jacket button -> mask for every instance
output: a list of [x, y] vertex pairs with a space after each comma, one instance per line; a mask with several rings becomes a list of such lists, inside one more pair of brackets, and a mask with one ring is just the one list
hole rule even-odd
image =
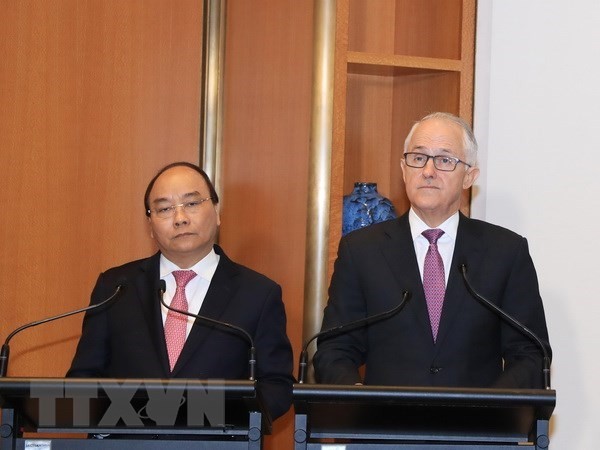
[[442, 370], [442, 368], [440, 367], [432, 367], [434, 366], [430, 367], [430, 373], [435, 374], [436, 374]]

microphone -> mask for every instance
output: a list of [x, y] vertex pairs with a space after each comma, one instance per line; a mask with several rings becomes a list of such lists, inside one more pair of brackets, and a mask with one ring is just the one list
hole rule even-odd
[[194, 318], [205, 324], [216, 327], [224, 331], [238, 335], [248, 342], [250, 350], [249, 363], [249, 381], [255, 381], [256, 353], [254, 342], [249, 333], [240, 327], [229, 323], [220, 321], [204, 316], [195, 314], [174, 308], [164, 302], [164, 294], [166, 291], [166, 282], [161, 279], [159, 283], [159, 299], [161, 304], [169, 310], [181, 314]]
[[79, 309], [43, 319], [26, 324], [16, 329], [8, 335], [0, 351], [0, 378], [6, 377], [8, 366], [10, 350], [9, 343], [14, 336], [25, 329], [56, 320], [84, 312], [90, 311], [105, 305], [115, 298], [116, 296], [126, 288], [127, 280], [121, 277], [116, 288], [112, 295], [99, 303], [95, 304]]
[[318, 333], [311, 337], [304, 345], [300, 355], [299, 364], [298, 383], [303, 384], [305, 379], [308, 362], [308, 347], [311, 342], [318, 338], [322, 338], [326, 339], [337, 335], [344, 334], [359, 328], [390, 318], [402, 310], [406, 302], [410, 296], [410, 292], [406, 291], [402, 291], [402, 298], [399, 304], [390, 310], [344, 324], [336, 326]]
[[500, 308], [492, 302], [479, 294], [471, 285], [466, 274], [467, 272], [467, 268], [466, 264], [460, 264], [459, 269], [462, 275], [467, 290], [481, 303], [486, 307], [494, 312], [507, 322], [514, 328], [530, 339], [541, 349], [543, 356], [543, 367], [544, 389], [551, 389], [550, 378], [550, 372], [551, 358], [548, 351], [549, 344], [542, 341], [536, 334], [523, 324]]

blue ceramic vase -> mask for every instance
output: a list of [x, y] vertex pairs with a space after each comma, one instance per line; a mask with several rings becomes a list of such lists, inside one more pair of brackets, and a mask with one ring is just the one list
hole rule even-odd
[[378, 193], [376, 183], [362, 182], [355, 182], [353, 192], [343, 197], [343, 213], [342, 236], [350, 232], [376, 223], [393, 219], [397, 217], [393, 204], [389, 200]]

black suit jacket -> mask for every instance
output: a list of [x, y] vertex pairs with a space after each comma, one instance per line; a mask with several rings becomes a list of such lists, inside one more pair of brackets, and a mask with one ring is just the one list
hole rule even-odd
[[366, 364], [364, 382], [368, 384], [389, 385], [542, 388], [542, 356], [538, 347], [471, 296], [466, 289], [458, 268], [460, 264], [467, 264], [469, 278], [475, 289], [528, 327], [544, 340], [549, 339], [535, 270], [529, 253], [526, 239], [506, 229], [460, 215], [454, 253], [449, 275], [437, 340], [433, 341], [422, 283], [417, 262], [407, 214], [399, 218], [350, 233], [341, 240], [329, 293], [329, 301], [324, 313], [323, 330], [328, 328], [391, 309], [400, 302], [403, 289], [411, 292], [411, 298], [401, 312], [391, 318], [349, 334], [320, 341], [314, 360], [317, 379], [321, 382], [351, 384], [362, 381], [358, 371], [359, 366]]
[[[136, 261], [108, 270], [100, 275], [93, 291], [91, 303], [95, 304], [109, 297], [124, 279], [127, 283], [126, 291], [108, 306], [86, 314], [83, 323], [82, 334], [71, 367], [67, 373], [68, 377], [149, 378], [248, 379], [249, 344], [238, 335], [196, 322], [193, 326], [180, 356], [171, 374], [170, 371], [159, 301], [159, 252], [152, 257]], [[280, 286], [266, 277], [231, 261], [219, 247], [215, 246], [220, 259], [199, 314], [239, 326], [252, 336], [256, 349], [256, 376], [259, 388], [273, 419], [285, 413], [291, 405], [293, 359], [291, 346], [286, 334], [286, 318]]]

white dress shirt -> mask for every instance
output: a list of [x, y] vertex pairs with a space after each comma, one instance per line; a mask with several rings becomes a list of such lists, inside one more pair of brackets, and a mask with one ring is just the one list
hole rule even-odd
[[[219, 255], [212, 249], [210, 253], [189, 269], [182, 269], [168, 259], [162, 254], [160, 256], [160, 278], [166, 282], [166, 291], [164, 295], [164, 300], [166, 304], [170, 305], [173, 299], [176, 289], [176, 282], [172, 272], [178, 270], [193, 270], [197, 275], [187, 283], [185, 290], [188, 303], [188, 313], [198, 314], [207, 293], [210, 283], [219, 263]], [[165, 307], [161, 305], [162, 320], [164, 325], [169, 310]], [[186, 337], [188, 336], [195, 319], [188, 316], [187, 332]]]
[[[436, 228], [441, 229], [445, 232], [437, 241], [438, 250], [442, 258], [444, 267], [445, 281], [447, 285], [456, 239], [457, 231], [459, 220], [459, 215], [458, 211]], [[411, 207], [409, 214], [409, 222], [421, 278], [423, 280], [424, 264], [425, 257], [429, 247], [429, 241], [421, 233], [430, 228], [426, 223], [421, 220]]]

